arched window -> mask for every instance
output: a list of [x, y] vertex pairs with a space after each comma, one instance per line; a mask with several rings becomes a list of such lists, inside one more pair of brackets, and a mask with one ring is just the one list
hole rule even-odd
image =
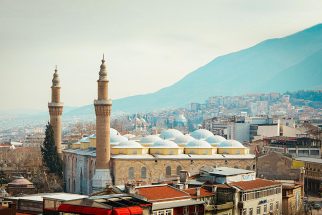
[[141, 178], [145, 179], [147, 176], [146, 177], [147, 171], [146, 167], [142, 167], [141, 170]]
[[128, 171], [128, 178], [130, 179], [134, 179], [134, 168], [132, 167], [130, 167]]
[[181, 166], [177, 166], [176, 172], [178, 176], [179, 175], [181, 170], [182, 170], [182, 167]]
[[71, 192], [71, 182], [69, 177], [68, 182], [68, 192]]
[[77, 192], [76, 191], [76, 187], [75, 178], [73, 181], [73, 193]]
[[171, 168], [172, 167], [168, 166], [166, 168], [166, 176], [171, 176]]
[[83, 182], [83, 175], [82, 170], [81, 168], [80, 177], [80, 193], [83, 194], [82, 184]]

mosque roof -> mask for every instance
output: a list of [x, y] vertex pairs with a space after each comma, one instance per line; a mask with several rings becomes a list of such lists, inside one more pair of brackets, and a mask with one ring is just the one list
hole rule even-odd
[[160, 140], [155, 142], [149, 147], [152, 148], [176, 148], [180, 147], [174, 142], [169, 140]]
[[196, 139], [205, 139], [211, 136], [213, 136], [215, 135], [211, 132], [205, 129], [200, 129], [193, 131], [191, 134], [192, 137]]
[[123, 141], [125, 142], [121, 142], [117, 145], [112, 148], [143, 148], [143, 146], [139, 143], [135, 141]]
[[191, 141], [195, 139], [189, 135], [182, 135], [177, 137], [174, 139], [175, 144], [176, 143], [179, 144], [186, 144]]
[[226, 140], [224, 137], [217, 135], [213, 135], [215, 136], [210, 136], [205, 139], [205, 141], [206, 141], [211, 144], [215, 143], [219, 143], [218, 144]]
[[161, 138], [164, 139], [173, 140], [177, 137], [183, 135], [182, 132], [178, 131], [180, 130], [172, 129], [166, 129], [168, 130], [163, 130], [160, 135]]
[[212, 148], [212, 146], [207, 142], [203, 140], [193, 140], [189, 142], [186, 146], [186, 148]]
[[152, 144], [157, 141], [162, 140], [158, 135], [149, 135], [144, 137], [143, 136], [140, 140], [140, 143], [143, 144]]
[[127, 141], [129, 140], [125, 137], [120, 135], [111, 135], [110, 138], [110, 144], [113, 145], [119, 144], [121, 142]]
[[81, 138], [79, 142], [82, 143], [89, 143], [90, 141], [88, 136]]
[[33, 185], [33, 183], [21, 176], [22, 177], [18, 177], [11, 182], [7, 184], [10, 186], [11, 185], [15, 186], [22, 185]]
[[245, 146], [243, 144], [236, 140], [226, 140], [222, 142], [217, 146], [220, 148], [245, 148]]

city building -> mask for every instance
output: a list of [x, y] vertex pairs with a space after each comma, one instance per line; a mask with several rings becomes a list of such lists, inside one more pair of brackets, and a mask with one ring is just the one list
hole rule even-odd
[[303, 199], [304, 195], [303, 190], [303, 185], [296, 183], [288, 181], [281, 181], [282, 185], [282, 199], [283, 197], [282, 204], [282, 213], [283, 215], [296, 214], [301, 214], [303, 211]]

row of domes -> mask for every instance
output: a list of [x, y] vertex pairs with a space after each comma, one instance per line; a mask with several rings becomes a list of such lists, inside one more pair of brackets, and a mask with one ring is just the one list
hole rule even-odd
[[[141, 148], [145, 147], [152, 148], [177, 148], [181, 147], [188, 148], [210, 148], [214, 147], [223, 148], [245, 148], [242, 143], [235, 140], [226, 140], [223, 136], [215, 135], [209, 131], [204, 129], [199, 129], [189, 134], [184, 135], [183, 133], [178, 130], [174, 129], [170, 129], [164, 130], [158, 135], [148, 135], [135, 140], [135, 136], [133, 134], [132, 136], [126, 135], [130, 138], [120, 135], [118, 131], [112, 128], [110, 130], [110, 143], [113, 148]], [[95, 134], [90, 136], [82, 138], [79, 142], [89, 142], [91, 138], [96, 138]]]

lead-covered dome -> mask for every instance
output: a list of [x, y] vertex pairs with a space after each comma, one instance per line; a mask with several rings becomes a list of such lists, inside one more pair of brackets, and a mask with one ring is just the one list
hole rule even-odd
[[193, 131], [191, 134], [192, 137], [196, 139], [205, 139], [211, 136], [214, 136], [214, 134], [208, 130], [204, 129], [200, 129]]
[[151, 145], [157, 141], [163, 140], [157, 135], [149, 135], [144, 137], [143, 136], [140, 140], [140, 143], [146, 145]]
[[236, 140], [226, 140], [222, 142], [218, 145], [218, 147], [223, 148], [245, 148], [245, 146], [243, 144]]
[[185, 148], [212, 148], [212, 146], [207, 142], [203, 140], [193, 140], [191, 141], [187, 144]]
[[224, 137], [217, 135], [213, 135], [215, 136], [210, 136], [205, 139], [205, 141], [206, 141], [211, 144], [211, 145], [216, 144], [216, 145], [226, 140]]
[[176, 148], [180, 147], [174, 142], [169, 140], [161, 140], [157, 141], [149, 147], [152, 148]]
[[163, 130], [160, 135], [161, 138], [167, 140], [173, 140], [178, 137], [183, 135], [183, 133], [178, 130], [174, 129], [166, 129], [168, 130]]
[[113, 148], [143, 148], [143, 146], [139, 143], [135, 141], [123, 141], [125, 142], [121, 142], [117, 145], [113, 146]]
[[117, 145], [122, 142], [128, 141], [129, 140], [125, 137], [120, 135], [111, 135], [110, 138], [110, 144], [113, 145]]
[[181, 135], [183, 136], [179, 136], [174, 139], [174, 142], [179, 145], [185, 145], [189, 142], [195, 139], [189, 135]]

